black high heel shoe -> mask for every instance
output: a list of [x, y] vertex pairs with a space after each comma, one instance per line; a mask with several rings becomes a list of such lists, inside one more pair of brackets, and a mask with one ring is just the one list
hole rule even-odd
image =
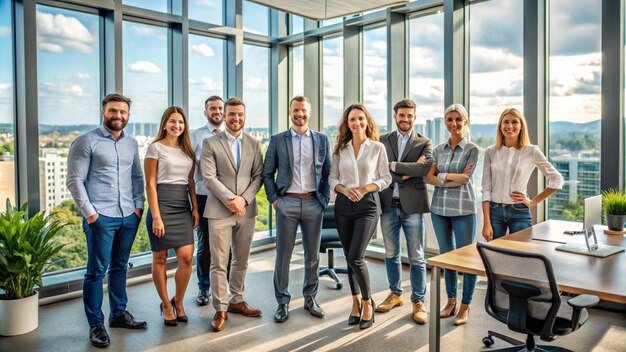
[[359, 325], [360, 329], [366, 329], [372, 326], [375, 321], [375, 317], [374, 319], [375, 313], [375, 304], [372, 298], [370, 298], [371, 304], [372, 314], [371, 319], [367, 320], [363, 319], [361, 319]]
[[179, 316], [175, 305], [175, 297], [173, 297], [170, 302], [173, 308], [174, 312], [176, 316], [176, 321], [181, 322], [187, 323], [188, 322], [188, 318], [186, 315], [182, 316]]
[[[169, 320], [164, 318], [164, 325], [169, 326], [175, 326], [177, 325], [177, 321], [178, 320], [174, 319]], [[160, 310], [162, 317], [163, 315], [163, 305], [161, 302], [160, 306]]]
[[359, 312], [359, 316], [356, 316], [350, 315], [348, 321], [348, 325], [355, 325], [360, 323], [362, 311], [363, 306], [361, 305], [360, 304]]

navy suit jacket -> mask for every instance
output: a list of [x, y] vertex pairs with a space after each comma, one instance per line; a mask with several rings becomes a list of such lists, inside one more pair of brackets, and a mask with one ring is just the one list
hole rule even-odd
[[[293, 151], [291, 129], [272, 136], [265, 157], [262, 174], [265, 191], [269, 202], [272, 203], [280, 197], [285, 195], [286, 191], [291, 185], [293, 176], [292, 169], [292, 165], [294, 160]], [[331, 155], [330, 144], [326, 135], [315, 131], [311, 130], [314, 152], [314, 158], [315, 182], [317, 189], [317, 198], [325, 210], [330, 200], [330, 191], [329, 178], [331, 163]]]

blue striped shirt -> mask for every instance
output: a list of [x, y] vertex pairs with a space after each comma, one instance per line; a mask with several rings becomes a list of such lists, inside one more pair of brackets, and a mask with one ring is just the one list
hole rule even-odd
[[[470, 174], [470, 183], [456, 187], [441, 188], [436, 186], [431, 203], [431, 212], [441, 216], [462, 216], [476, 213], [475, 196], [473, 182], [473, 176]], [[448, 173], [462, 173], [467, 165], [473, 164], [472, 175], [475, 169], [479, 154], [479, 150], [477, 146], [463, 138], [453, 151], [450, 147], [449, 142], [438, 145], [433, 152], [433, 164], [437, 166], [438, 176]]]
[[133, 137], [123, 132], [117, 141], [105, 127], [101, 126], [78, 137], [71, 145], [68, 156], [68, 172], [66, 185], [77, 205], [86, 218], [97, 213], [105, 216], [118, 218], [129, 216], [138, 208], [144, 209], [144, 180], [139, 158], [138, 143]]

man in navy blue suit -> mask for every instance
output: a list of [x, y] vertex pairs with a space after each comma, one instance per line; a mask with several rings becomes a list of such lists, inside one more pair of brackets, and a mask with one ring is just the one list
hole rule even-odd
[[274, 287], [278, 308], [274, 316], [275, 321], [284, 323], [288, 318], [288, 307], [291, 297], [288, 291], [289, 275], [289, 266], [294, 246], [298, 225], [301, 229], [305, 259], [304, 261], [305, 271], [303, 287], [304, 307], [312, 315], [320, 318], [324, 316], [324, 312], [315, 299], [319, 284], [319, 252], [323, 214], [329, 202], [330, 196], [329, 177], [331, 162], [331, 151], [327, 136], [309, 128], [308, 124], [311, 113], [311, 105], [309, 99], [303, 96], [295, 96], [290, 102], [289, 114], [292, 127], [287, 131], [272, 136], [266, 154], [263, 170], [263, 180], [267, 198], [276, 210], [277, 244], [274, 277]]

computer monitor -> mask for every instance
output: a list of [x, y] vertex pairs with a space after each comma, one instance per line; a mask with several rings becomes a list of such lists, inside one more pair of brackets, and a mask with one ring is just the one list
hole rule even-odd
[[588, 235], [590, 235], [594, 232], [593, 227], [594, 225], [598, 225], [602, 223], [602, 195], [595, 196], [589, 197], [584, 200], [584, 213], [583, 226], [584, 230], [586, 230]]

